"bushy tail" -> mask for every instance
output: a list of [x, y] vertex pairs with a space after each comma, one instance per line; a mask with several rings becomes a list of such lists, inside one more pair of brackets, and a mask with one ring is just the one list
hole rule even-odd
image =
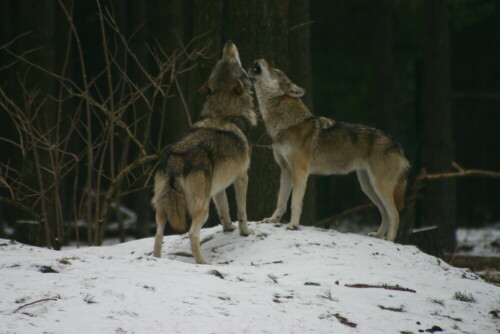
[[403, 210], [405, 206], [405, 198], [407, 185], [408, 171], [410, 167], [409, 163], [408, 163], [405, 158], [405, 163], [403, 171], [401, 174], [395, 189], [394, 193], [394, 197], [396, 208], [400, 214]]
[[157, 213], [160, 209], [164, 214], [161, 216], [166, 216], [167, 220], [173, 229], [179, 232], [185, 232], [187, 227], [186, 216], [187, 205], [185, 195], [183, 191], [175, 178], [167, 177], [164, 173], [158, 172], [155, 177], [154, 195], [152, 203]]
[[187, 205], [185, 195], [182, 191], [175, 188], [171, 188], [167, 193], [167, 219], [170, 224], [172, 228], [179, 232], [185, 232], [187, 227], [186, 218], [186, 213]]

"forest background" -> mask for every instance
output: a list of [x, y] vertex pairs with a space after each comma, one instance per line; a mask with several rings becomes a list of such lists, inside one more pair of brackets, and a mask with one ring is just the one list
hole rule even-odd
[[[217, 60], [224, 42], [230, 39], [238, 46], [244, 67], [248, 69], [255, 58], [265, 57], [276, 67], [284, 70], [294, 82], [306, 89], [305, 102], [315, 114], [341, 121], [360, 123], [382, 129], [400, 139], [412, 166], [404, 228], [438, 226], [439, 247], [452, 252], [456, 244], [456, 226], [478, 227], [499, 222], [500, 116], [500, 3], [494, 0], [357, 0], [353, 1], [279, 0], [148, 0], [5, 0], [0, 3], [0, 237], [12, 237], [55, 248], [72, 241], [100, 245], [105, 237], [117, 232], [121, 239], [151, 236], [155, 219], [150, 205], [152, 177], [161, 149], [180, 138], [197, 119], [204, 99], [196, 93]], [[310, 178], [301, 223], [335, 227], [343, 221], [378, 224], [379, 215], [359, 189], [355, 175]], [[247, 208], [249, 220], [260, 220], [272, 214], [279, 185], [279, 172], [261, 122], [252, 134], [253, 150]], [[217, 224], [216, 215], [212, 214], [207, 225]], [[481, 170], [462, 178], [468, 169]], [[234, 212], [234, 195], [229, 191], [230, 202]], [[134, 224], [127, 224], [127, 216], [134, 216]]]

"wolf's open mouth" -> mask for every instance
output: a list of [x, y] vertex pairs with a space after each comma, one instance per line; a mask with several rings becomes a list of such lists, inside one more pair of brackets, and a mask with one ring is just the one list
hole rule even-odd
[[253, 66], [252, 69], [253, 74], [260, 74], [262, 71], [260, 66], [258, 62], [256, 61]]

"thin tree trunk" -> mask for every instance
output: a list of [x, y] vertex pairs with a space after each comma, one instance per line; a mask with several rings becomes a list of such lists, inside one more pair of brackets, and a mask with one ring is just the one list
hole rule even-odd
[[[310, 110], [314, 113], [313, 102], [313, 91], [311, 58], [310, 39], [310, 30], [311, 26], [310, 11], [310, 0], [290, 0], [289, 45], [290, 64], [288, 74], [293, 81], [306, 90], [306, 94], [303, 98], [304, 102]], [[317, 202], [316, 177], [311, 176], [308, 181], [306, 191], [303, 202], [303, 208], [301, 220], [301, 224], [311, 225], [316, 222]]]
[[402, 119], [396, 113], [394, 97], [395, 93], [394, 88], [393, 42], [392, 23], [392, 14], [393, 0], [375, 0], [374, 6], [373, 45], [374, 79], [373, 83], [374, 91], [374, 103], [373, 107], [374, 111], [375, 123], [381, 124], [381, 128], [392, 134], [397, 135], [401, 127], [400, 128], [398, 119]]
[[[289, 30], [289, 0], [262, 1], [254, 0], [245, 2], [227, 1], [224, 10], [228, 21], [223, 32], [223, 36], [234, 41], [239, 49], [244, 68], [248, 68], [256, 57], [264, 57], [275, 67], [289, 71], [289, 50], [288, 46]], [[279, 169], [275, 161], [271, 150], [254, 146], [249, 174], [249, 183], [247, 207], [248, 216], [250, 220], [260, 220], [270, 216], [274, 212], [279, 186]], [[262, 145], [269, 145], [271, 141], [264, 128], [263, 123], [259, 121], [259, 126], [252, 134], [252, 143]]]
[[[424, 0], [425, 36], [423, 86], [422, 125], [421, 140], [422, 144], [421, 153], [421, 164], [431, 173], [446, 171], [454, 159], [454, 148], [451, 110], [450, 85], [448, 19], [447, 0]], [[427, 185], [424, 194], [421, 219], [424, 225], [438, 225], [441, 233], [440, 239], [445, 251], [453, 251], [456, 245], [456, 209], [455, 204], [456, 196], [454, 180], [438, 180]]]
[[[19, 26], [24, 32], [31, 31], [30, 35], [19, 41], [19, 54], [35, 48], [41, 48], [29, 56], [29, 60], [48, 71], [55, 72], [55, 2], [50, 0], [31, 0], [29, 1], [21, 1], [17, 4], [19, 9]], [[50, 231], [56, 231], [56, 216], [54, 215], [52, 194], [47, 193], [47, 187], [54, 181], [52, 176], [44, 168], [50, 167], [50, 157], [46, 148], [40, 148], [38, 139], [35, 135], [32, 139], [35, 165], [35, 174], [38, 179], [38, 187], [43, 194], [41, 202], [42, 212], [45, 228], [45, 241], [48, 247], [52, 247], [53, 238], [60, 235], [53, 236]], [[56, 103], [47, 96], [55, 96], [55, 79], [39, 70], [32, 70], [28, 72], [25, 64], [18, 63], [21, 79], [27, 73], [26, 82], [26, 89], [37, 92], [38, 94], [35, 106], [41, 105], [42, 100], [45, 100], [40, 110], [42, 117], [39, 118], [41, 122], [40, 126], [48, 133], [50, 128], [56, 123]]]

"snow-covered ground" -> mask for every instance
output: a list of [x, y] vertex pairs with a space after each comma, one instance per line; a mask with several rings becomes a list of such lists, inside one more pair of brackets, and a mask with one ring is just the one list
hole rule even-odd
[[280, 226], [249, 223], [256, 233], [249, 237], [240, 237], [236, 232], [223, 234], [221, 226], [202, 230], [203, 252], [214, 264], [210, 266], [196, 265], [190, 255], [189, 240], [183, 235], [164, 237], [163, 259], [152, 258], [153, 238], [148, 238], [117, 245], [56, 251], [28, 246], [0, 239], [0, 333], [217, 333], [336, 333], [386, 334], [397, 333], [452, 333], [491, 334], [500, 331], [500, 287], [485, 282], [469, 271], [451, 267], [436, 258], [424, 254], [413, 247], [394, 244], [360, 235], [303, 227], [296, 231], [289, 231]]
[[457, 253], [459, 254], [477, 256], [500, 256], [500, 224], [496, 224], [485, 228], [470, 228], [466, 229], [462, 228], [457, 230], [457, 240], [458, 244]]

